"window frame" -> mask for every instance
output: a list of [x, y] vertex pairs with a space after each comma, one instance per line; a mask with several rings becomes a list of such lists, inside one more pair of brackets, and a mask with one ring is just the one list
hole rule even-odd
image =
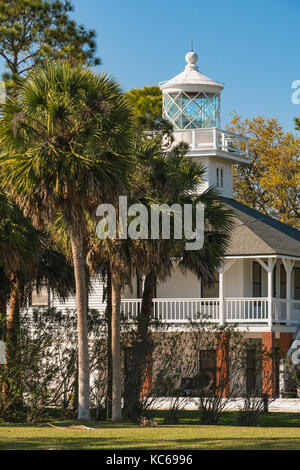
[[[257, 261], [253, 261], [252, 266], [252, 297], [255, 298], [261, 298], [262, 294], [262, 266]], [[254, 268], [257, 267], [259, 268], [259, 281], [255, 281], [254, 278]], [[257, 286], [259, 286], [259, 295], [255, 295], [255, 289], [253, 289]]]
[[[215, 298], [219, 298], [219, 272], [217, 271], [216, 270], [214, 274], [215, 278], [215, 282], [211, 285], [213, 286], [209, 287], [205, 286], [201, 279], [201, 298], [206, 299]], [[206, 296], [205, 297], [205, 292], [203, 291], [212, 289], [216, 288], [217, 288], [217, 295], [215, 296], [210, 296], [212, 295]]]
[[40, 308], [44, 307], [45, 308], [49, 308], [50, 306], [50, 289], [49, 284], [45, 282], [45, 283], [42, 284], [41, 287], [46, 287], [47, 289], [47, 300], [48, 298], [47, 304], [38, 303], [34, 303], [33, 305], [32, 299], [32, 295], [35, 290], [36, 295], [38, 296], [36, 289], [36, 284], [34, 284], [30, 294], [29, 305], [32, 308]]
[[216, 166], [216, 187], [221, 190], [224, 189], [224, 180], [225, 170], [224, 166]]
[[[293, 269], [294, 275], [294, 284], [293, 288], [294, 300], [300, 300], [300, 272], [300, 267], [294, 267], [294, 271]], [[296, 272], [299, 273], [299, 279], [297, 279], [297, 281], [299, 284], [297, 282], [297, 286], [296, 284]]]

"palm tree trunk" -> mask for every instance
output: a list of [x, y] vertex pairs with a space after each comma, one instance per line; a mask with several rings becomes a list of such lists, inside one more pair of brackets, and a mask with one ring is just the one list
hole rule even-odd
[[112, 397], [112, 346], [111, 342], [112, 334], [112, 291], [111, 272], [109, 267], [107, 271], [106, 302], [106, 315], [108, 327], [107, 353], [107, 401], [106, 405], [107, 409], [107, 418], [111, 418], [112, 407], [111, 403]]
[[124, 393], [124, 401], [127, 415], [131, 419], [136, 419], [135, 415], [142, 391], [147, 365], [147, 359], [152, 351], [152, 339], [149, 333], [149, 326], [151, 318], [153, 298], [155, 294], [156, 278], [154, 274], [151, 272], [146, 275], [143, 292], [141, 310], [138, 316], [138, 320], [136, 336], [132, 349], [131, 356], [131, 360], [127, 372], [127, 376], [125, 381], [126, 387]]
[[85, 274], [85, 269], [83, 253], [83, 242], [81, 237], [76, 237], [71, 231], [70, 236], [73, 259], [76, 290], [77, 318], [78, 340], [78, 419], [86, 420], [90, 420], [89, 393], [89, 358], [88, 343], [87, 306], [87, 290]]
[[138, 315], [137, 338], [138, 338], [137, 345], [139, 352], [137, 355], [137, 370], [139, 375], [137, 383], [138, 387], [134, 392], [137, 399], [142, 391], [143, 382], [145, 375], [147, 364], [147, 359], [152, 351], [152, 338], [149, 333], [149, 325], [150, 323], [153, 305], [153, 299], [155, 294], [156, 280], [154, 273], [150, 271], [145, 278], [140, 314]]
[[20, 312], [20, 296], [19, 283], [16, 279], [12, 281], [12, 285], [10, 299], [9, 308], [9, 312], [7, 328], [7, 341], [10, 345], [10, 350], [12, 356], [18, 349], [19, 322], [20, 318], [19, 316]]
[[121, 369], [120, 346], [120, 314], [121, 292], [121, 287], [119, 282], [117, 282], [112, 273], [112, 303], [111, 332], [112, 365], [112, 421], [120, 421], [122, 417], [121, 402], [122, 391], [121, 389], [122, 385], [121, 380]]
[[[22, 405], [21, 376], [20, 351], [19, 343], [20, 325], [20, 298], [21, 300], [20, 284], [19, 280], [14, 276], [11, 277], [11, 290], [9, 306], [9, 311], [6, 335], [6, 359], [4, 368], [7, 372], [7, 376], [3, 383], [2, 390], [4, 398], [4, 402], [9, 402], [11, 408], [19, 409]], [[10, 396], [12, 392], [14, 396]]]
[[156, 280], [155, 274], [151, 271], [145, 276], [145, 279], [141, 307], [141, 312], [138, 318], [138, 330], [139, 334], [145, 337], [148, 336], [148, 330], [151, 317], [152, 310], [153, 304], [153, 299], [155, 294]]
[[6, 296], [0, 294], [0, 340], [5, 341], [6, 329]]

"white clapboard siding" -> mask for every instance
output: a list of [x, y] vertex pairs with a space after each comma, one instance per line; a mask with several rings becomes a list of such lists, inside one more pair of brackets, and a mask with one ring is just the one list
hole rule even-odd
[[89, 296], [88, 305], [90, 309], [95, 309], [100, 311], [104, 311], [106, 306], [103, 302], [103, 297], [104, 285], [103, 281], [100, 276], [98, 276], [93, 278], [91, 284], [91, 288]]
[[[92, 278], [88, 302], [89, 308], [98, 310], [102, 312], [105, 310], [105, 303], [103, 303], [103, 295], [104, 285], [102, 280], [100, 276], [99, 276]], [[54, 293], [52, 300], [51, 305], [58, 310], [68, 310], [66, 309], [75, 310], [76, 308], [76, 299], [75, 295], [69, 296], [67, 300], [63, 303]]]

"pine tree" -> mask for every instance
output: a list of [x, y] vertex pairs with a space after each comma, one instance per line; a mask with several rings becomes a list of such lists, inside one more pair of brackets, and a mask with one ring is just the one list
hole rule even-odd
[[25, 75], [36, 64], [44, 62], [50, 59], [65, 59], [93, 65], [99, 64], [100, 60], [95, 57], [96, 46], [95, 41], [95, 32], [87, 29], [70, 18], [70, 14], [73, 10], [71, 2], [67, 0], [0, 0], [0, 55], [4, 59], [7, 72], [3, 75], [5, 80], [14, 80]]

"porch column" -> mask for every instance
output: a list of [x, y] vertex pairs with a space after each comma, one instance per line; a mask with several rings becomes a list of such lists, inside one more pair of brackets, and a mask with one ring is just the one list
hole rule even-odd
[[272, 283], [273, 277], [273, 271], [274, 263], [272, 267], [272, 263], [271, 263], [273, 260], [269, 258], [268, 261], [268, 322], [269, 326], [272, 326], [272, 303], [273, 291], [272, 293], [273, 287], [273, 281]]
[[271, 398], [275, 396], [276, 391], [275, 372], [275, 332], [263, 332], [262, 335], [262, 394], [266, 395]]
[[225, 261], [223, 265], [222, 265], [218, 268], [219, 276], [219, 321], [220, 325], [224, 325], [226, 321], [225, 309], [224, 292], [224, 275], [227, 270], [233, 265], [236, 260], [237, 259], [230, 259]]
[[280, 349], [285, 358], [287, 354], [293, 341], [293, 333], [289, 333], [285, 332], [284, 333], [280, 333]]
[[279, 260], [276, 265], [276, 298], [280, 298], [280, 278], [281, 264]]
[[295, 263], [296, 262], [288, 259], [282, 259], [286, 272], [286, 297], [287, 305], [286, 303], [287, 312], [286, 310], [287, 316], [287, 325], [291, 325], [291, 289], [292, 271]]
[[286, 357], [291, 345], [293, 341], [293, 334], [284, 332], [285, 333], [280, 333], [280, 350], [283, 357], [282, 356], [280, 360], [279, 381], [279, 385], [280, 397], [284, 397], [284, 392], [288, 391], [287, 390], [287, 386], [286, 363]]
[[224, 325], [225, 323], [225, 319], [224, 292], [224, 268], [220, 268], [219, 273], [219, 316], [220, 314], [219, 320], [221, 325]]
[[217, 336], [216, 343], [216, 392], [220, 397], [225, 398], [229, 396], [230, 387], [229, 366], [230, 368], [229, 359], [229, 337], [224, 331]]
[[256, 257], [256, 261], [260, 263], [263, 268], [267, 271], [268, 279], [268, 324], [271, 328], [272, 324], [272, 316], [273, 304], [272, 306], [273, 300], [273, 269], [275, 265], [276, 261], [276, 258], [268, 258], [268, 262], [267, 264], [261, 259]]

